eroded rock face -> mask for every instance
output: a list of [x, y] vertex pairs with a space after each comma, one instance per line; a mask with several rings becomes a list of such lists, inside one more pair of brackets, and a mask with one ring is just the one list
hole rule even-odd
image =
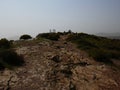
[[[84, 52], [77, 49], [74, 44], [68, 43], [70, 42], [65, 43], [65, 41], [59, 40], [61, 41], [51, 42], [43, 42], [32, 46], [30, 45], [21, 47], [16, 49], [16, 53], [24, 55], [25, 61], [25, 65], [14, 70], [5, 70], [0, 72], [0, 90], [119, 90], [120, 86], [119, 79], [118, 80], [113, 77], [112, 78], [112, 74], [116, 73], [117, 71], [114, 72], [111, 68], [103, 64], [96, 62], [88, 57]], [[120, 74], [117, 73], [118, 77]]]

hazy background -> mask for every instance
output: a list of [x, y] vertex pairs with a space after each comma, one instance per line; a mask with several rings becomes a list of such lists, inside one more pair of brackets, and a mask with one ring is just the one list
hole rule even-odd
[[56, 31], [66, 31], [70, 29], [75, 32], [95, 33], [99, 33], [103, 32], [108, 33], [116, 33], [120, 32], [120, 0], [0, 0], [0, 38], [3, 37], [11, 37], [18, 36], [22, 34], [30, 34], [34, 36], [39, 33], [42, 32], [47, 32], [51, 29], [56, 29]]

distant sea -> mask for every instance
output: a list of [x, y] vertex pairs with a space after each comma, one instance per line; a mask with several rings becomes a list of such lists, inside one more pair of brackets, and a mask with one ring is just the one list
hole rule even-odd
[[13, 36], [11, 37], [7, 37], [8, 40], [19, 40], [19, 36]]
[[98, 33], [94, 35], [105, 37], [113, 39], [120, 39], [120, 33]]

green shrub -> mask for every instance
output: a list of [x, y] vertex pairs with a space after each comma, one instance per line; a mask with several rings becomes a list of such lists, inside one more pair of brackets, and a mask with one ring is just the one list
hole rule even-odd
[[15, 66], [20, 66], [24, 64], [24, 60], [22, 56], [18, 55], [17, 53], [12, 50], [8, 49], [10, 50], [1, 50], [0, 53], [0, 68], [11, 68]]
[[24, 62], [23, 57], [19, 55], [13, 50], [12, 49], [12, 42], [7, 40], [8, 39], [1, 39], [0, 42], [0, 70], [4, 69], [5, 68], [9, 68], [10, 69], [15, 66], [21, 66]]
[[1, 39], [0, 42], [0, 49], [9, 49], [10, 48], [12, 43], [6, 39]]
[[33, 38], [29, 35], [25, 34], [21, 36], [20, 39], [26, 40], [31, 39]]
[[56, 33], [41, 33], [43, 34], [38, 34], [36, 37], [37, 39], [42, 38], [50, 39], [51, 40], [56, 41], [60, 38], [60, 34]]

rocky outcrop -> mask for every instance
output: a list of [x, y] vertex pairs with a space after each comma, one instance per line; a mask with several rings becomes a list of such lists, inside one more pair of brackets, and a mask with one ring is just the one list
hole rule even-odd
[[114, 74], [114, 70], [113, 70], [108, 66], [104, 64], [100, 63], [99, 63], [88, 57], [88, 55], [84, 52], [77, 49], [75, 45], [65, 41], [64, 39], [60, 39], [60, 41], [54, 41], [45, 42], [47, 41], [36, 43], [38, 44], [32, 45], [24, 46], [16, 48], [16, 53], [24, 55], [25, 63], [25, 65], [14, 70], [5, 70], [0, 72], [0, 90], [119, 90], [120, 86], [119, 82], [114, 77], [109, 76], [110, 74]]

